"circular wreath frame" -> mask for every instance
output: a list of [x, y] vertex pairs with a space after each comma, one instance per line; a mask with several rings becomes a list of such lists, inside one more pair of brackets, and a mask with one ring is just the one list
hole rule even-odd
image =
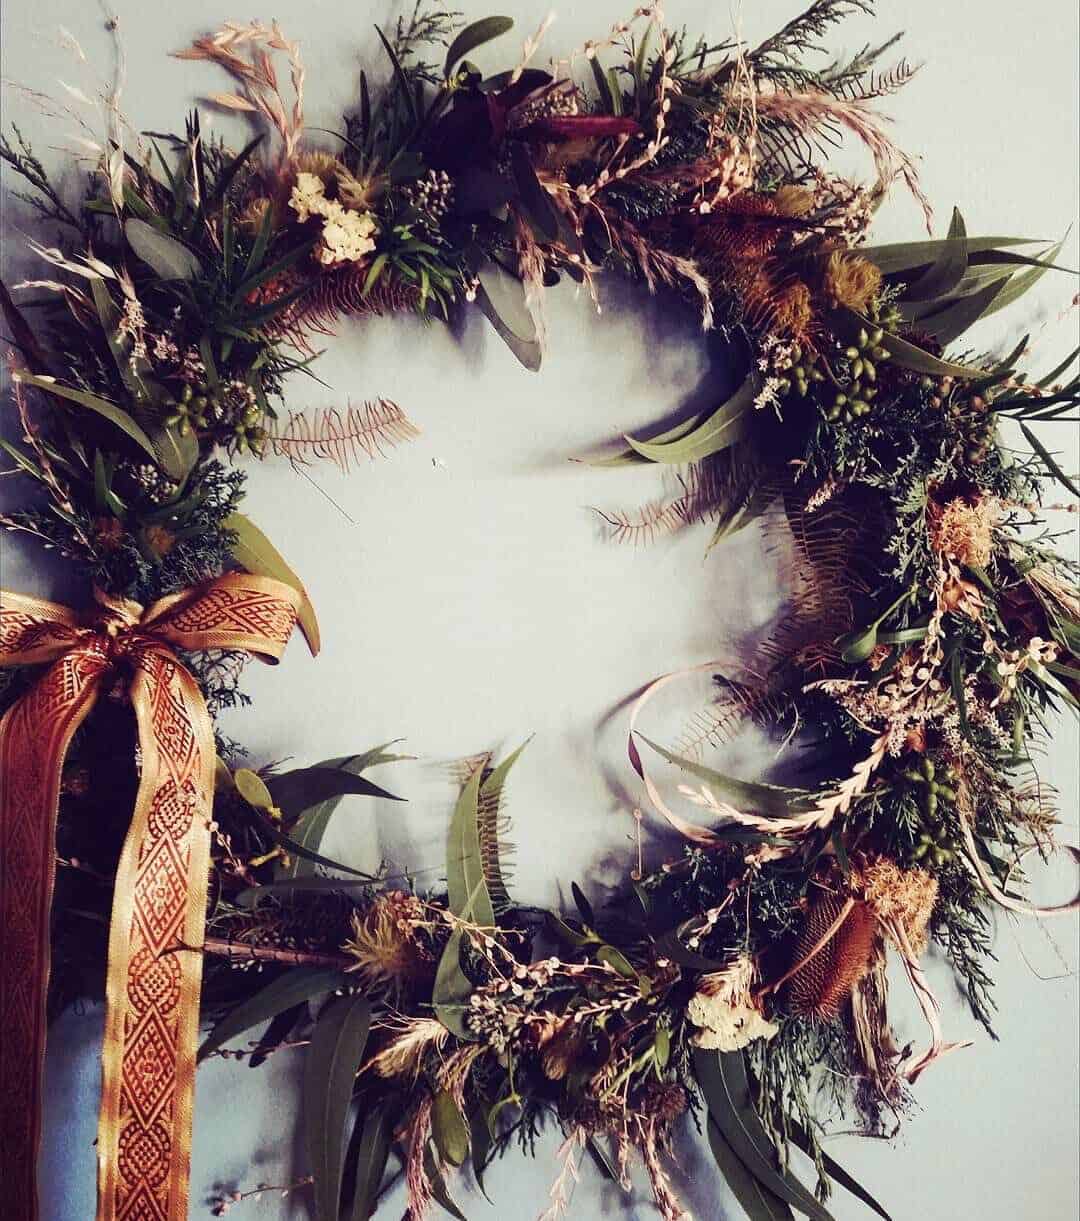
[[[532, 66], [543, 26], [509, 70], [486, 77], [467, 57], [513, 24], [494, 16], [455, 31], [450, 17], [420, 8], [382, 43], [391, 71], [379, 88], [366, 79], [332, 153], [304, 139], [302, 59], [278, 26], [227, 24], [180, 55], [224, 68], [234, 88], [209, 100], [268, 127], [236, 154], [205, 135], [194, 111], [184, 133], [129, 150], [116, 108], [85, 199], [72, 211], [18, 131], [0, 152], [67, 236], [61, 247], [33, 246], [55, 278], [38, 281], [47, 330], [3, 289], [22, 441], [4, 448], [41, 495], [1, 521], [83, 570], [112, 619], [240, 569], [288, 587], [309, 646], [319, 649], [318, 623], [299, 578], [239, 509], [242, 455], [347, 462], [408, 437], [412, 427], [395, 404], [281, 419], [272, 405], [341, 316], [406, 310], [445, 316], [462, 301], [477, 304], [526, 369], [540, 367], [542, 292], [566, 275], [592, 290], [603, 269], [678, 292], [730, 338], [746, 378], [720, 406], [597, 461], [688, 467], [683, 496], [648, 516], [613, 520], [619, 534], [712, 521], [715, 540], [779, 508], [798, 555], [792, 609], [754, 664], [719, 676], [705, 736], [718, 741], [746, 721], [816, 738], [821, 771], [805, 789], [747, 782], [673, 754], [635, 729], [656, 684], [635, 705], [628, 751], [653, 806], [686, 840], [685, 852], [598, 913], [575, 883], [575, 918], [518, 908], [501, 863], [503, 785], [515, 758], [469, 760], [449, 828], [446, 889], [420, 896], [321, 855], [321, 833], [344, 795], [391, 796], [366, 773], [399, 758], [388, 745], [293, 772], [251, 771], [219, 734], [202, 1011], [212, 1027], [199, 1053], [261, 1062], [278, 1047], [310, 1042], [304, 1089], [321, 1114], [308, 1137], [317, 1215], [371, 1215], [397, 1147], [415, 1221], [436, 1201], [458, 1216], [445, 1180], [469, 1158], [478, 1181], [494, 1154], [554, 1118], [566, 1135], [552, 1218], [586, 1147], [618, 1183], [639, 1156], [665, 1218], [684, 1216], [663, 1160], [680, 1116], [702, 1109], [720, 1170], [751, 1216], [830, 1216], [823, 1201], [834, 1182], [888, 1216], [822, 1149], [812, 1076], [822, 1062], [854, 1085], [839, 1098], [872, 1133], [892, 1130], [920, 1073], [948, 1049], [919, 959], [931, 939], [952, 959], [976, 1015], [989, 1029], [986, 904], [1046, 916], [1017, 893], [1021, 860], [1052, 845], [1053, 810], [1016, 779], [1030, 765], [1033, 728], [1048, 708], [1078, 702], [1080, 614], [1072, 567], [1022, 527], [1038, 519], [1042, 479], [1076, 489], [1031, 425], [1063, 417], [1080, 399], [1069, 361], [1037, 381], [1020, 371], [1025, 344], [1002, 360], [944, 354], [976, 320], [1012, 301], [1054, 264], [1060, 246], [969, 237], [957, 211], [945, 239], [868, 246], [873, 209], [897, 179], [928, 209], [911, 160], [891, 140], [871, 104], [911, 78], [907, 63], [880, 71], [875, 52], [817, 69], [804, 59], [814, 40], [855, 4], [820, 0], [755, 50], [672, 35], [653, 4], [549, 73]], [[135, 720], [124, 701], [105, 701], [74, 740], [60, 782], [50, 1013], [104, 985], [113, 874], [136, 799]], [[898, 953], [931, 1029], [926, 1050], [898, 1049], [887, 1026], [887, 951]], [[236, 648], [182, 654], [211, 712], [241, 699]], [[864, 143], [875, 164], [870, 188], [827, 174], [821, 144], [836, 129]], [[708, 827], [671, 809], [644, 764], [654, 754], [685, 770], [681, 796], [708, 815]], [[8, 671], [6, 727], [43, 680], [32, 665]], [[996, 439], [999, 418], [1018, 420], [1035, 456], [1014, 464]], [[785, 1166], [792, 1143], [813, 1155], [820, 1179], [814, 1196]], [[262, 1188], [222, 1196], [218, 1214]], [[257, 1043], [227, 1046], [269, 1019]], [[343, 1159], [350, 1100], [361, 1103]]]

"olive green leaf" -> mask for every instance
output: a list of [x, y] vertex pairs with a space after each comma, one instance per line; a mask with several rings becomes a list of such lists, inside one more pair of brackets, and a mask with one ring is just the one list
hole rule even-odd
[[521, 281], [492, 260], [486, 260], [476, 267], [477, 283], [477, 304], [499, 335], [526, 369], [536, 372], [541, 366], [542, 350], [534, 320], [527, 305], [525, 288]]
[[457, 64], [476, 48], [508, 32], [514, 25], [513, 19], [505, 16], [492, 16], [477, 21], [464, 28], [454, 39], [448, 49], [444, 67], [444, 75], [449, 78]]
[[441, 1170], [429, 1146], [424, 1152], [424, 1171], [432, 1190], [432, 1194], [438, 1204], [459, 1221], [467, 1221], [467, 1219], [457, 1206], [450, 1195]]
[[301, 604], [298, 614], [298, 622], [312, 655], [317, 655], [321, 647], [318, 623], [313, 606], [300, 579], [261, 530], [245, 515], [235, 512], [228, 515], [222, 523], [223, 528], [237, 536], [230, 552], [238, 565], [253, 574], [267, 576], [293, 587], [301, 596]]
[[435, 1096], [432, 1111], [432, 1135], [438, 1150], [444, 1161], [456, 1167], [463, 1164], [470, 1151], [470, 1131], [454, 1097], [447, 1089], [440, 1089]]
[[963, 277], [968, 265], [968, 248], [966, 228], [959, 210], [954, 207], [947, 238], [937, 258], [923, 274], [907, 286], [903, 294], [903, 299], [917, 301], [933, 300], [945, 296], [957, 287]]
[[107, 420], [122, 431], [156, 462], [158, 455], [152, 441], [132, 416], [115, 404], [90, 392], [63, 385], [48, 378], [31, 375], [17, 369], [13, 374], [13, 379], [24, 385], [29, 385], [66, 400], [76, 403], [93, 411]]
[[313, 1030], [305, 1064], [303, 1091], [307, 1152], [314, 1179], [315, 1210], [318, 1221], [338, 1221], [343, 1167], [344, 1129], [357, 1072], [360, 1067], [370, 1028], [372, 1006], [365, 996], [357, 994], [335, 1000], [323, 1011]]
[[727, 1184], [751, 1221], [794, 1221], [794, 1215], [788, 1205], [771, 1192], [749, 1172], [736, 1155], [715, 1121], [711, 1117], [708, 1122], [708, 1134], [710, 1147]]
[[198, 1051], [200, 1061], [245, 1031], [312, 997], [339, 988], [348, 977], [340, 971], [326, 968], [296, 967], [275, 979], [258, 993], [238, 1004], [215, 1025]]
[[[889, 1214], [859, 1182], [823, 1150], [819, 1149], [818, 1154], [825, 1169], [831, 1179], [843, 1186], [846, 1190], [864, 1203], [884, 1221], [891, 1221]], [[795, 1120], [791, 1120], [789, 1128], [791, 1140], [807, 1154], [812, 1156], [812, 1145], [806, 1129]]]
[[[289, 821], [291, 838], [306, 849], [317, 851], [327, 828], [343, 797], [351, 794], [395, 800], [403, 800], [360, 775], [370, 766], [399, 760], [405, 756], [384, 753], [384, 745], [362, 754], [325, 760], [311, 768], [297, 769], [271, 778], [269, 788], [275, 802]], [[299, 878], [314, 873], [312, 865], [300, 856], [281, 870], [280, 878]]]
[[[453, 812], [448, 836], [447, 861], [448, 903], [451, 911], [463, 920], [491, 927], [496, 921], [483, 870], [478, 823], [478, 805], [483, 769], [477, 766], [465, 785]], [[475, 1038], [464, 1022], [464, 1006], [473, 988], [460, 963], [463, 934], [461, 928], [455, 928], [444, 950], [437, 969], [433, 992], [433, 1003], [436, 1015], [457, 1037], [468, 1040]]]
[[705, 781], [716, 794], [741, 809], [751, 809], [773, 817], [786, 817], [797, 811], [810, 808], [813, 804], [812, 795], [806, 790], [739, 780], [672, 753], [638, 733], [639, 738], [669, 762]]
[[538, 180], [526, 147], [521, 141], [513, 141], [511, 145], [511, 166], [518, 189], [521, 203], [524, 207], [540, 242], [554, 242], [559, 233], [559, 220], [548, 194]]
[[379, 1192], [391, 1147], [395, 1117], [391, 1101], [385, 1100], [378, 1102], [367, 1114], [356, 1117], [359, 1136], [355, 1157], [356, 1179], [349, 1221], [370, 1221], [376, 1210]]
[[632, 450], [650, 461], [671, 464], [695, 462], [725, 449], [744, 435], [753, 412], [753, 404], [757, 389], [756, 379], [750, 373], [732, 396], [691, 430], [671, 439], [638, 440], [628, 436], [625, 439]]
[[[870, 260], [886, 275], [896, 274], [931, 265], [939, 259], [946, 248], [957, 243], [958, 239], [948, 237], [944, 239], [889, 244], [859, 249], [859, 255]], [[969, 238], [965, 236], [962, 240], [969, 257], [980, 252], [995, 251], [1023, 245], [1039, 245], [1045, 243], [1039, 239], [1028, 239], [992, 236], [977, 238]]]
[[1000, 279], [987, 285], [978, 292], [959, 298], [940, 311], [923, 317], [920, 322], [920, 330], [934, 337], [943, 345], [953, 342], [983, 316], [1005, 289], [1008, 280]]
[[175, 425], [171, 426], [155, 421], [147, 421], [146, 430], [154, 449], [158, 465], [172, 481], [182, 484], [186, 481], [199, 458], [199, 442], [193, 428], [183, 432]]
[[137, 257], [146, 264], [163, 280], [193, 280], [201, 270], [201, 261], [194, 252], [177, 240], [135, 217], [131, 217], [124, 223], [124, 236], [128, 244]]
[[1025, 438], [1044, 463], [1051, 475], [1074, 495], [1080, 497], [1080, 489], [1074, 481], [1065, 473], [1051, 453], [1031, 428], [1021, 421], [1020, 428]]
[[[754, 1107], [743, 1052], [721, 1053], [696, 1049], [693, 1056], [694, 1073], [708, 1106], [711, 1119], [735, 1158], [766, 1192], [804, 1213], [813, 1221], [834, 1221], [831, 1215], [808, 1189], [790, 1174], [777, 1168], [775, 1147]], [[761, 1211], [760, 1217], [787, 1216], [783, 1213]]]

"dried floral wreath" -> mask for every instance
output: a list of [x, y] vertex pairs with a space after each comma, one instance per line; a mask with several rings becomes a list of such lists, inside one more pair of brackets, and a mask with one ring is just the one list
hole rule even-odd
[[[1042, 277], [1059, 251], [1013, 238], [969, 238], [958, 212], [944, 240], [866, 245], [873, 210], [897, 178], [925, 205], [912, 161], [894, 146], [872, 105], [913, 76], [910, 65], [876, 66], [895, 40], [826, 65], [816, 53], [829, 24], [870, 0], [819, 0], [755, 50], [671, 33], [654, 3], [552, 71], [532, 67], [543, 27], [511, 70], [485, 77], [467, 57], [512, 24], [496, 16], [459, 29], [456, 15], [418, 7], [382, 44], [391, 70], [382, 88], [367, 81], [329, 152], [306, 141], [301, 57], [277, 26], [229, 24], [180, 55], [225, 68], [237, 90], [209, 98], [268, 127], [237, 154], [205, 135], [195, 112], [182, 135], [131, 136], [108, 92], [86, 197], [70, 208], [17, 129], [0, 152], [59, 243], [33, 248], [53, 269], [37, 301], [2, 293], [20, 438], [3, 449], [41, 494], [1, 521], [84, 571], [99, 604], [93, 616], [5, 593], [1, 632], [4, 761], [0, 1113], [14, 1215], [30, 1217], [45, 982], [50, 1016], [81, 995], [108, 995], [99, 1218], [186, 1216], [191, 1086], [199, 1000], [210, 1030], [199, 1053], [261, 1062], [277, 1048], [307, 1043], [304, 1110], [316, 1215], [369, 1218], [389, 1181], [405, 1176], [412, 1221], [439, 1205], [460, 1219], [447, 1182], [467, 1160], [478, 1183], [493, 1156], [552, 1121], [566, 1136], [545, 1219], [563, 1216], [584, 1154], [624, 1188], [638, 1157], [665, 1219], [685, 1218], [665, 1160], [686, 1111], [704, 1120], [719, 1169], [751, 1218], [827, 1218], [831, 1183], [888, 1215], [820, 1146], [829, 1117], [852, 1109], [868, 1133], [893, 1132], [920, 1073], [948, 1049], [920, 960], [932, 941], [949, 957], [988, 1030], [990, 904], [1045, 916], [1023, 898], [1025, 856], [1050, 852], [1055, 814], [1030, 752], [1047, 712], [1080, 696], [1080, 598], [1040, 516], [1040, 479], [1078, 491], [1031, 425], [1066, 419], [1080, 399], [1072, 358], [1037, 381], [1018, 370], [1027, 342], [1001, 360], [945, 348]], [[542, 293], [565, 275], [593, 290], [602, 269], [680, 293], [724, 336], [744, 379], [727, 402], [605, 461], [689, 466], [684, 496], [647, 516], [614, 518], [619, 533], [712, 520], [717, 539], [763, 515], [786, 522], [796, 555], [791, 608], [754, 664], [716, 676], [716, 700], [681, 756], [632, 734], [630, 755], [656, 808], [687, 838], [685, 851], [596, 912], [576, 885], [574, 919], [516, 905], [504, 873], [502, 792], [514, 757], [470, 761], [450, 824], [445, 889], [423, 894], [323, 857], [321, 836], [344, 796], [390, 797], [367, 773], [398, 758], [388, 746], [294, 771], [250, 771], [205, 715], [236, 701], [243, 653], [278, 656], [296, 616], [315, 650], [319, 631], [302, 586], [268, 541], [241, 513], [244, 455], [349, 461], [409, 435], [410, 423], [390, 402], [313, 419], [278, 416], [288, 375], [309, 370], [312, 340], [345, 315], [405, 311], [441, 316], [474, 301], [527, 368], [540, 364]], [[751, 720], [812, 747], [816, 780], [804, 788], [745, 782], [706, 769], [695, 750]], [[887, 1016], [886, 958], [898, 954], [932, 1032], [925, 1051], [897, 1047]], [[709, 816], [707, 828], [670, 810], [644, 766], [642, 744], [694, 777], [681, 794]], [[868, 188], [829, 173], [821, 162], [844, 133], [870, 151], [876, 176]], [[997, 435], [999, 420], [1016, 420], [1035, 455], [1011, 452]], [[816, 1192], [794, 1175], [792, 1145], [817, 1165]], [[217, 1216], [260, 1187], [216, 1200]], [[228, 1046], [269, 1019], [256, 1043]]]

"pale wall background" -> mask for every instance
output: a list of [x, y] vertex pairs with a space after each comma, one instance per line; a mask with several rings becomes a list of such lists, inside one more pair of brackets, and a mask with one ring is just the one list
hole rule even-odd
[[[339, 817], [335, 847], [359, 863], [386, 859], [437, 875], [452, 793], [445, 764], [457, 756], [536, 737], [511, 781], [520, 896], [557, 904], [576, 877], [588, 890], [619, 883], [629, 867], [630, 806], [641, 798], [625, 760], [623, 698], [659, 672], [705, 660], [763, 630], [781, 598], [777, 558], [752, 530], [706, 557], [702, 531], [637, 550], [609, 544], [590, 506], [631, 507], [661, 492], [659, 472], [607, 472], [569, 463], [570, 457], [674, 410], [709, 401], [706, 345], [683, 310], [605, 284], [603, 317], [569, 286], [550, 295], [550, 356], [540, 376], [525, 374], [476, 313], [456, 330], [399, 319], [345, 325], [318, 368], [332, 392], [306, 381], [295, 389], [297, 407], [384, 395], [399, 402], [423, 431], [423, 438], [348, 477], [317, 469], [309, 482], [273, 462], [253, 474], [248, 509], [302, 572], [321, 615], [326, 650], [314, 663], [296, 642], [280, 669], [251, 668], [246, 685], [256, 705], [229, 718], [226, 730], [249, 745], [255, 763], [291, 756], [306, 763], [402, 735], [421, 760], [386, 776], [411, 804], [374, 811], [362, 801]], [[838, 1137], [833, 1152], [904, 1221], [926, 1218], [1071, 1221], [1077, 1216], [1077, 947], [1075, 922], [1024, 930], [1003, 919], [997, 935], [1000, 1044], [990, 1042], [969, 1016], [940, 962], [931, 968], [951, 1037], [974, 1037], [977, 1046], [937, 1064], [918, 1086], [919, 1107], [894, 1145]], [[901, 143], [922, 155], [923, 182], [944, 228], [952, 203], [961, 203], [970, 231], [1057, 238], [1077, 217], [1077, 13], [1069, 0], [1021, 6], [997, 0], [880, 3], [880, 20], [852, 19], [837, 51], [907, 28], [906, 55], [928, 66], [889, 109]], [[216, 70], [165, 58], [224, 18], [276, 17], [304, 44], [309, 124], [330, 128], [354, 96], [359, 65], [376, 63], [372, 22], [388, 23], [406, 4], [387, 0], [348, 5], [280, 0], [273, 14], [248, 1], [122, 2], [116, 7], [128, 59], [124, 109], [142, 129], [175, 129], [197, 94], [225, 86]], [[198, 1078], [191, 1217], [208, 1217], [207, 1198], [221, 1186], [286, 1181], [305, 1170], [296, 1143], [296, 1062], [281, 1054], [259, 1071], [215, 1061]], [[48, 1221], [92, 1218], [100, 1013], [68, 1014], [49, 1043], [47, 1132], [41, 1172]], [[59, 77], [88, 91], [111, 62], [103, 10], [86, 0], [8, 0], [3, 9], [3, 77], [60, 95]], [[1060, 275], [982, 329], [979, 344], [1002, 348], [1032, 329], [1044, 369], [1077, 343], [1076, 281]], [[553, 1138], [532, 1159], [509, 1155], [488, 1176], [493, 1206], [461, 1185], [458, 1196], [470, 1218], [526, 1219], [542, 1212], [555, 1169]], [[668, 20], [722, 37], [736, 20], [749, 41], [770, 33], [802, 7], [792, 0], [760, 0], [737, 9], [696, 0], [669, 0]], [[678, 1177], [697, 1218], [739, 1218], [705, 1151], [688, 1141]], [[625, 15], [629, 4], [566, 2], [546, 45], [559, 56]], [[579, 1218], [656, 1216], [644, 1191], [625, 1202], [586, 1165], [572, 1211]], [[38, 555], [4, 540], [4, 584], [59, 596], [77, 594]], [[17, 119], [51, 164], [61, 164], [66, 126], [47, 123], [15, 90], [4, 90], [4, 120]], [[1074, 825], [1077, 807], [1076, 725], [1062, 722], [1046, 765]], [[4, 195], [4, 275], [25, 275], [26, 208]], [[899, 193], [880, 215], [880, 241], [919, 235], [917, 206]], [[304, 1217], [303, 1192], [290, 1202], [266, 1196], [237, 1214], [253, 1221]], [[673, 739], [700, 694], [687, 688], [655, 717], [652, 730]], [[525, 0], [499, 0], [520, 26], [503, 44], [504, 59], [547, 10]], [[771, 759], [761, 742], [729, 750], [724, 764], [754, 773]], [[61, 25], [80, 39], [92, 66], [78, 65], [57, 41]], [[901, 1038], [922, 1037], [916, 1018], [898, 1003]], [[1061, 430], [1070, 469], [1076, 469], [1076, 431]], [[840, 1221], [867, 1215], [842, 1197], [835, 1201]], [[1063, 869], [1049, 880], [1059, 892], [1076, 880]], [[1078, 264], [1075, 233], [1061, 261]], [[400, 1194], [379, 1215], [401, 1216]], [[473, 20], [488, 8], [461, 0]]]

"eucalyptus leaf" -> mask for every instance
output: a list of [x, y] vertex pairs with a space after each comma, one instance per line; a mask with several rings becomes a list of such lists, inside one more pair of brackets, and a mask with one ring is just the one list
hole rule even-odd
[[311, 874], [248, 887], [237, 893], [235, 901], [239, 907], [254, 908], [263, 897], [287, 897], [300, 892], [323, 893], [344, 892], [353, 889], [370, 887], [377, 879], [373, 877], [347, 878], [333, 877]]
[[954, 207], [946, 242], [934, 263], [919, 277], [907, 286], [903, 294], [903, 300], [923, 301], [940, 298], [955, 289], [963, 277], [968, 265], [968, 248], [966, 230], [960, 211]]
[[[486, 883], [481, 855], [478, 822], [478, 805], [483, 768], [477, 767], [466, 782], [452, 815], [447, 844], [448, 905], [454, 914], [464, 920], [489, 927], [495, 925], [495, 914]], [[460, 928], [455, 928], [445, 947], [438, 966], [433, 991], [433, 1003], [436, 1015], [457, 1037], [467, 1040], [476, 1039], [464, 1021], [465, 1007], [473, 986], [461, 967], [460, 957], [464, 936]]]
[[695, 462], [718, 452], [740, 439], [745, 433], [754, 409], [753, 404], [758, 389], [756, 380], [751, 373], [745, 379], [737, 391], [699, 425], [677, 439], [666, 441], [643, 441], [627, 436], [626, 441], [635, 452], [654, 462], [676, 464]]
[[549, 195], [539, 181], [533, 168], [527, 148], [522, 141], [512, 141], [511, 146], [511, 165], [522, 204], [526, 210], [538, 238], [542, 242], [554, 242], [559, 234], [559, 221]]
[[145, 427], [156, 455], [158, 465], [172, 481], [182, 484], [187, 480], [199, 458], [199, 441], [193, 429], [182, 432], [178, 426], [149, 421]]
[[458, 1207], [450, 1195], [441, 1170], [434, 1158], [429, 1147], [425, 1149], [424, 1162], [424, 1171], [430, 1185], [434, 1199], [452, 1216], [458, 1221], [468, 1221], [465, 1216]]
[[526, 369], [536, 372], [540, 369], [542, 358], [542, 350], [534, 320], [528, 308], [525, 289], [520, 280], [513, 276], [492, 260], [487, 260], [477, 268], [477, 304], [499, 335]]
[[810, 808], [813, 803], [812, 796], [805, 790], [739, 780], [672, 753], [638, 733], [639, 738], [669, 762], [705, 781], [715, 793], [741, 809], [752, 809], [773, 817], [786, 817], [797, 811]]
[[[858, 1181], [823, 1150], [819, 1149], [818, 1154], [829, 1177], [865, 1204], [884, 1221], [892, 1221], [888, 1213]], [[796, 1121], [792, 1120], [789, 1128], [791, 1140], [808, 1155], [813, 1156], [812, 1145], [806, 1129]]]
[[711, 1117], [708, 1121], [708, 1136], [711, 1150], [725, 1181], [751, 1221], [794, 1221], [794, 1215], [788, 1205], [771, 1192], [756, 1178], [751, 1174], [737, 1156], [715, 1121]]
[[124, 235], [128, 244], [137, 257], [146, 264], [163, 280], [192, 281], [202, 269], [200, 258], [185, 245], [136, 217], [129, 217], [124, 224]]
[[199, 1061], [249, 1029], [312, 997], [339, 988], [347, 978], [340, 970], [299, 966], [292, 969], [275, 979], [258, 993], [235, 1006], [214, 1027], [198, 1051]]
[[432, 1109], [432, 1135], [442, 1160], [456, 1167], [462, 1165], [468, 1156], [470, 1149], [470, 1133], [469, 1128], [451, 1092], [446, 1089], [440, 1089], [435, 1096]]
[[491, 16], [472, 23], [460, 31], [449, 46], [444, 67], [444, 74], [448, 79], [458, 63], [478, 47], [508, 32], [514, 25], [513, 19], [505, 16]]
[[463, 936], [460, 930], [453, 931], [441, 955], [434, 982], [432, 1000], [435, 1016], [450, 1032], [463, 1041], [475, 1041], [476, 1036], [465, 1023], [465, 1014], [473, 986], [461, 967], [460, 958]]
[[637, 978], [638, 973], [623, 953], [613, 946], [603, 945], [594, 953], [597, 960], [609, 966], [621, 976], [628, 979]]
[[591, 926], [595, 924], [595, 919], [592, 907], [584, 894], [576, 882], [572, 882], [571, 885], [572, 896], [576, 906], [583, 920], [586, 924]]
[[[776, 1163], [776, 1151], [754, 1107], [743, 1052], [721, 1053], [696, 1049], [693, 1055], [694, 1072], [706, 1100], [711, 1118], [735, 1158], [765, 1191], [803, 1212], [813, 1221], [834, 1221], [828, 1210], [793, 1175], [779, 1169]], [[761, 1213], [762, 1217], [786, 1215]]]
[[1007, 286], [1007, 280], [999, 280], [989, 284], [979, 291], [954, 302], [940, 312], [923, 317], [920, 323], [920, 329], [938, 340], [942, 345], [946, 345], [958, 338], [986, 312]]
[[1036, 260], [1028, 270], [1013, 276], [991, 303], [984, 311], [982, 317], [989, 317], [1015, 302], [1034, 286], [1049, 270], [1068, 271], [1053, 264], [1064, 243], [1064, 238], [1046, 253], [1045, 259]]
[[280, 807], [290, 813], [297, 808], [310, 808], [315, 805], [348, 795], [359, 795], [397, 801], [404, 800], [369, 780], [354, 769], [370, 766], [363, 755], [333, 760], [307, 768], [298, 769], [271, 777], [269, 787]]
[[275, 810], [275, 802], [265, 782], [255, 771], [246, 768], [237, 770], [233, 775], [233, 782], [241, 797], [250, 805], [269, 814]]
[[491, 926], [496, 922], [482, 867], [478, 823], [478, 802], [483, 772], [478, 766], [473, 772], [463, 789], [452, 815], [448, 836], [447, 861], [448, 903], [452, 912], [461, 919], [485, 926]]
[[365, 1115], [358, 1116], [357, 1123], [361, 1133], [356, 1154], [356, 1180], [349, 1221], [369, 1221], [374, 1216], [378, 1201], [378, 1196], [390, 1151], [395, 1118], [390, 1101], [380, 1101]]
[[[316, 851], [343, 797], [351, 794], [395, 800], [402, 800], [360, 775], [370, 766], [397, 760], [403, 757], [384, 753], [386, 744], [361, 754], [328, 759], [311, 768], [297, 769], [271, 778], [269, 788], [275, 802], [289, 820], [293, 840], [304, 847]], [[313, 873], [311, 863], [298, 856], [281, 872], [283, 878], [298, 878]]]
[[[710, 418], [712, 412], [703, 412], [649, 438], [648, 442], [653, 445], [667, 444], [684, 438], [701, 426]], [[634, 449], [627, 449], [609, 457], [584, 460], [590, 465], [600, 467], [619, 467], [629, 465], [640, 465], [651, 461]]]
[[913, 371], [941, 377], [948, 376], [958, 380], [966, 380], [984, 377], [987, 370], [966, 366], [939, 358], [894, 334], [886, 332], [881, 341], [896, 365]]
[[123, 432], [142, 449], [152, 460], [157, 461], [157, 453], [151, 439], [131, 415], [115, 404], [92, 393], [64, 385], [48, 378], [30, 375], [22, 371], [16, 371], [13, 377], [22, 384], [33, 386], [46, 392], [88, 408], [107, 420]]
[[320, 635], [315, 612], [303, 584], [262, 531], [245, 515], [234, 511], [223, 520], [222, 527], [237, 537], [230, 551], [237, 564], [251, 573], [270, 577], [293, 587], [301, 596], [301, 604], [298, 613], [298, 622], [313, 656], [318, 654], [320, 647]]
[[[956, 239], [946, 238], [937, 240], [897, 243], [861, 248], [858, 255], [870, 260], [886, 275], [896, 274], [931, 265], [940, 258], [944, 249], [951, 244], [955, 244]], [[1017, 246], [1046, 244], [1039, 239], [989, 236], [978, 238], [964, 238], [963, 242], [969, 256], [984, 251], [994, 251]]]
[[322, 1013], [314, 1028], [306, 1059], [303, 1090], [306, 1142], [309, 1161], [314, 1179], [315, 1214], [319, 1221], [338, 1221], [343, 1167], [344, 1130], [357, 1072], [360, 1067], [370, 1028], [372, 1006], [365, 996], [358, 994], [334, 1000]]
[[1029, 444], [1042, 460], [1053, 477], [1071, 492], [1075, 496], [1080, 497], [1080, 487], [1065, 473], [1049, 450], [1031, 428], [1021, 421], [1020, 426], [1022, 433]]

